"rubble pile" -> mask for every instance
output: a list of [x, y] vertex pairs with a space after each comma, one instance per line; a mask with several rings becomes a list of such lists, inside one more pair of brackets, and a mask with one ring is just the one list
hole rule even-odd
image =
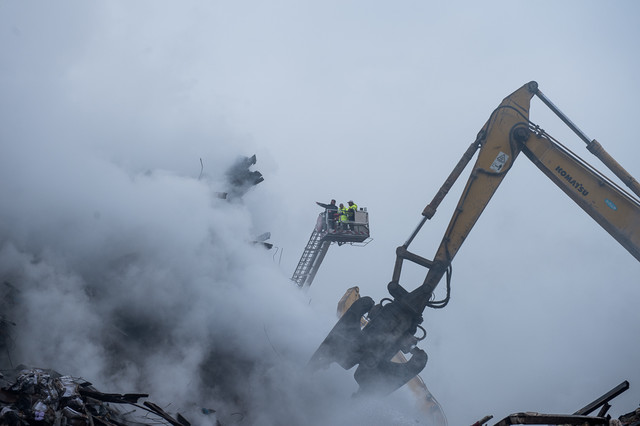
[[[148, 394], [116, 394], [99, 392], [88, 382], [80, 378], [61, 375], [52, 370], [18, 367], [18, 369], [0, 372], [0, 425], [33, 425], [37, 424], [66, 425], [109, 425], [119, 426], [127, 424], [165, 424], [187, 426], [191, 424], [179, 414], [174, 418], [151, 402], [138, 403], [139, 399], [148, 397]], [[129, 404], [128, 411], [121, 410], [118, 405]]]
[[619, 420], [619, 425], [624, 426], [640, 426], [640, 408], [639, 408], [634, 411], [626, 414], [619, 417], [618, 422]]
[[250, 157], [239, 157], [236, 161], [225, 173], [226, 179], [229, 186], [228, 192], [225, 192], [223, 198], [231, 199], [240, 198], [252, 187], [264, 181], [263, 175], [258, 171], [249, 170], [252, 165], [256, 164], [257, 159], [255, 154]]

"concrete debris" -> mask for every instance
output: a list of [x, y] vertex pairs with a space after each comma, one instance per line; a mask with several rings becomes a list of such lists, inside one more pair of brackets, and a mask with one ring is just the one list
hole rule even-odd
[[230, 189], [225, 195], [225, 199], [240, 197], [246, 193], [248, 189], [264, 181], [263, 175], [258, 171], [251, 171], [249, 168], [257, 162], [256, 155], [249, 157], [241, 157], [226, 171], [226, 176]]
[[[141, 405], [137, 403], [140, 399], [148, 397], [148, 394], [126, 394], [104, 393], [97, 390], [88, 382], [81, 378], [61, 375], [53, 370], [19, 367], [14, 370], [3, 370], [0, 379], [0, 424], [5, 425], [104, 425], [108, 426], [166, 424], [178, 426], [189, 426], [190, 424], [180, 413], [174, 418], [157, 405], [147, 401]], [[126, 411], [121, 410], [116, 404], [129, 405]]]
[[262, 246], [267, 249], [271, 249], [273, 248], [273, 244], [266, 241], [266, 240], [270, 239], [271, 235], [271, 233], [270, 232], [266, 232], [256, 237], [255, 238], [251, 243], [253, 244]]
[[480, 420], [472, 424], [471, 426], [482, 426], [486, 423], [493, 418], [493, 415], [487, 415]]
[[611, 419], [610, 416], [603, 417], [599, 416], [596, 417], [592, 416], [580, 415], [544, 414], [532, 412], [516, 413], [510, 415], [493, 426], [506, 426], [526, 424], [531, 425], [553, 425], [566, 426], [570, 425], [587, 426], [640, 426], [640, 408], [635, 411], [621, 416], [617, 419]]
[[634, 411], [626, 414], [619, 417], [618, 421], [620, 426], [640, 426], [640, 408], [638, 408]]
[[[589, 425], [596, 426], [640, 426], [640, 409], [622, 416], [617, 419], [613, 419], [607, 413], [611, 406], [610, 402], [619, 395], [629, 389], [629, 381], [624, 381], [606, 393], [584, 407], [574, 413], [569, 415], [561, 414], [544, 414], [532, 412], [515, 413], [508, 416], [493, 426], [505, 426], [525, 424], [538, 425], [577, 425], [584, 426]], [[591, 416], [589, 415], [599, 409], [597, 416]], [[480, 424], [485, 420], [484, 418]]]

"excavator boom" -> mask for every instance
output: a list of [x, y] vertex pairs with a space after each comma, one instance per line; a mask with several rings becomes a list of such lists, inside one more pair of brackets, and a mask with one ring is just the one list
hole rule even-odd
[[[450, 270], [452, 261], [506, 175], [521, 152], [615, 239], [633, 256], [640, 261], [640, 201], [559, 143], [529, 120], [530, 100], [536, 95], [585, 142], [589, 151], [593, 153], [638, 196], [640, 192], [638, 182], [611, 157], [597, 141], [591, 140], [570, 121], [539, 89], [537, 83], [532, 80], [505, 98], [492, 114], [431, 202], [422, 212], [423, 217], [407, 241], [396, 250], [396, 262], [388, 290], [394, 300], [386, 299], [376, 305], [371, 298], [364, 297], [355, 302], [341, 318], [312, 357], [310, 364], [315, 369], [335, 361], [346, 369], [359, 365], [354, 375], [362, 392], [389, 393], [401, 386], [423, 369], [427, 360], [426, 353], [416, 346], [425, 334], [421, 326], [423, 312], [426, 307], [439, 308], [445, 307], [449, 300]], [[447, 229], [433, 259], [429, 260], [409, 251], [409, 246], [427, 220], [432, 218], [440, 203], [477, 151], [478, 156]], [[422, 284], [410, 292], [400, 284], [403, 261], [409, 261], [429, 269]], [[434, 290], [445, 275], [447, 276], [447, 295], [443, 300], [433, 301]], [[392, 363], [391, 358], [399, 351], [413, 354], [406, 364]], [[362, 328], [360, 321], [361, 315], [368, 315], [367, 325]]]
[[536, 166], [568, 196], [588, 214], [632, 255], [640, 262], [640, 203], [610, 180], [591, 167], [561, 145], [555, 142], [544, 133], [535, 128], [531, 135], [524, 145], [523, 152]]

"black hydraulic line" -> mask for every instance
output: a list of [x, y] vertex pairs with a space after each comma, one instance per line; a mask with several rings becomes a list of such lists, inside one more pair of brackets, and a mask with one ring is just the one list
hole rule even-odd
[[451, 286], [452, 266], [450, 263], [446, 271], [446, 296], [443, 300], [437, 301], [431, 301], [427, 303], [427, 306], [431, 308], [438, 309], [444, 308], [449, 302], [451, 294]]

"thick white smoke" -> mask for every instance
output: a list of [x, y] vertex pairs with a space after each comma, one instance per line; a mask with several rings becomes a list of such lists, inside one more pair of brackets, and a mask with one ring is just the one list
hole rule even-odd
[[[3, 39], [2, 124], [0, 131], [0, 278], [4, 311], [10, 336], [1, 355], [3, 369], [25, 364], [87, 379], [103, 392], [142, 392], [171, 412], [180, 412], [194, 424], [214, 421], [201, 413], [201, 408], [216, 409], [223, 424], [350, 424], [398, 417], [391, 401], [372, 409], [367, 401], [351, 401], [355, 384], [348, 374], [309, 375], [304, 365], [335, 319], [316, 315], [305, 296], [294, 287], [271, 253], [250, 241], [270, 228], [284, 202], [269, 185], [278, 161], [260, 153], [257, 166], [267, 180], [242, 196], [223, 199], [217, 195], [230, 189], [225, 173], [239, 156], [268, 151], [225, 120], [224, 105], [205, 85], [195, 89], [184, 77], [195, 72], [175, 59], [173, 50], [146, 51], [143, 45], [124, 43], [129, 47], [112, 49], [129, 36], [111, 26], [113, 15], [121, 16], [118, 7], [89, 9], [84, 19], [75, 19], [55, 6], [44, 21], [42, 8], [36, 11], [3, 5], [3, 29], [9, 30], [9, 38]], [[163, 63], [174, 63], [173, 71], [159, 65]], [[54, 15], [56, 26], [47, 24]]]
[[[418, 223], [422, 211], [501, 98], [533, 78], [558, 106], [637, 177], [637, 144], [630, 142], [637, 85], [635, 3], [573, 5], [547, 1], [533, 10], [526, 4], [445, 3], [335, 2], [302, 5], [298, 2], [122, 1], [0, 2], [0, 295], [12, 308], [2, 313], [13, 340], [10, 352], [0, 351], [3, 366], [25, 363], [88, 379], [104, 392], [149, 392], [154, 402], [197, 423], [211, 420], [198, 411], [203, 407], [219, 410], [223, 423], [340, 424], [414, 422], [411, 397], [400, 392], [383, 401], [351, 400], [356, 385], [350, 372], [335, 368], [309, 377], [303, 366], [334, 323], [334, 306], [347, 287], [360, 285], [361, 293], [382, 300], [393, 269], [395, 251]], [[451, 302], [446, 309], [425, 313], [426, 340], [420, 345], [431, 356], [422, 376], [446, 410], [451, 424], [469, 424], [488, 413], [500, 418], [515, 411], [572, 412], [626, 379], [633, 389], [617, 398], [610, 413], [616, 416], [637, 407], [638, 295], [638, 263], [522, 156], [455, 259]], [[371, 213], [373, 243], [362, 249], [332, 247], [308, 294], [300, 293], [288, 282], [320, 209], [314, 202], [353, 199]], [[216, 193], [227, 190], [225, 172], [239, 156], [255, 154], [265, 181], [239, 198], [223, 200]], [[462, 179], [412, 245], [412, 252], [431, 258], [464, 184]], [[538, 101], [531, 119], [570, 146], [586, 153], [559, 133]], [[522, 16], [553, 21], [560, 32], [522, 31]], [[402, 283], [411, 290], [422, 282], [424, 271], [407, 270]], [[270, 252], [249, 242], [268, 230], [276, 247]]]
[[[74, 144], [52, 138], [53, 149], [35, 138], [14, 139], [0, 166], [0, 268], [6, 317], [12, 322], [9, 344], [3, 356], [3, 369], [23, 364], [86, 378], [104, 392], [149, 392], [152, 400], [196, 423], [213, 421], [201, 413], [202, 408], [215, 409], [222, 424], [338, 424], [403, 422], [407, 412], [390, 408], [398, 404], [412, 406], [403, 396], [392, 397], [382, 404], [366, 400], [350, 400], [356, 384], [345, 372], [310, 375], [303, 367], [334, 319], [318, 316], [273, 258], [272, 253], [251, 241], [270, 223], [262, 212], [275, 210], [279, 201], [265, 182], [234, 198], [222, 199], [219, 194], [230, 188], [224, 172], [232, 165], [232, 154], [204, 158], [202, 172], [197, 158], [191, 175], [165, 169], [126, 166]], [[230, 153], [233, 149], [220, 144], [216, 149]]]

